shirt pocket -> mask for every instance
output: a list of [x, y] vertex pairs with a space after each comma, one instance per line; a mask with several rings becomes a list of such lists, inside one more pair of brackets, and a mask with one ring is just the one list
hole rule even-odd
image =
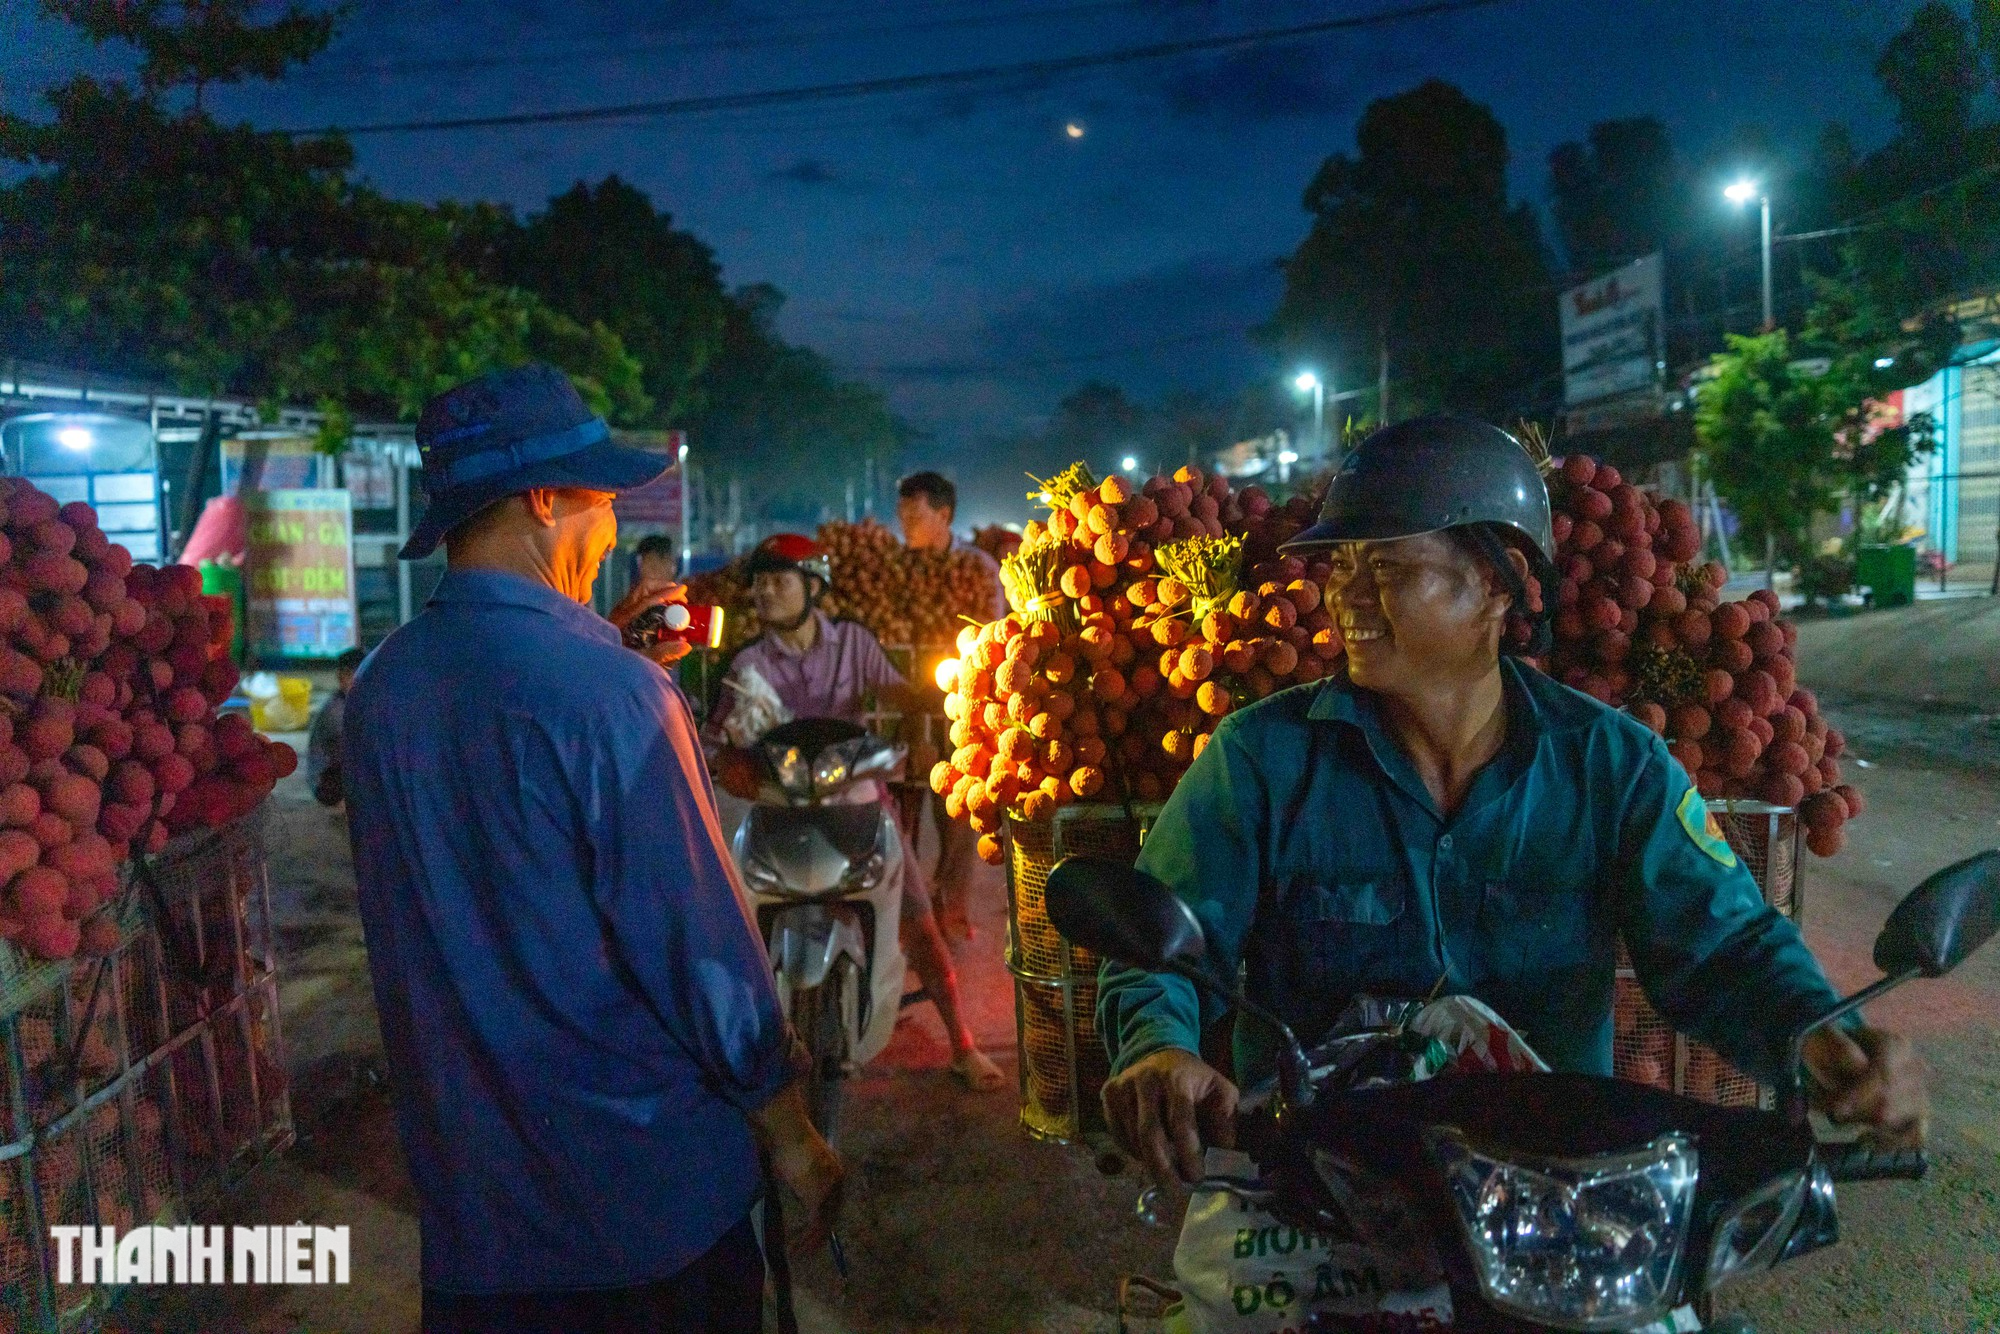
[[1293, 896], [1290, 920], [1308, 956], [1315, 982], [1345, 991], [1348, 983], [1370, 974], [1374, 964], [1394, 958], [1401, 926], [1409, 915], [1409, 889], [1406, 877], [1395, 871], [1369, 872], [1345, 872], [1336, 880], [1299, 886]]

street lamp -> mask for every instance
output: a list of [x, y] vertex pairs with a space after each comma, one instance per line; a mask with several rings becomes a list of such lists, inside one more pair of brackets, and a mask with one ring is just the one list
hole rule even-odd
[[1759, 182], [1744, 177], [1728, 185], [1724, 191], [1725, 198], [1739, 207], [1745, 206], [1753, 199], [1759, 200], [1761, 207], [1762, 306], [1764, 331], [1769, 332], [1775, 328], [1773, 303], [1771, 206], [1769, 195]]
[[1302, 371], [1294, 379], [1294, 385], [1301, 393], [1312, 393], [1314, 410], [1314, 442], [1324, 453], [1324, 407], [1326, 396], [1325, 385], [1317, 374], [1311, 371]]

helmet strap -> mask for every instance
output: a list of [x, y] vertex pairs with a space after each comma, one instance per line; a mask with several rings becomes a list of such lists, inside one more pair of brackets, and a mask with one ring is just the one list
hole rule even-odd
[[[1532, 591], [1507, 556], [1508, 546], [1488, 523], [1468, 525], [1465, 531], [1473, 546], [1494, 569], [1512, 603], [1502, 629], [1501, 648], [1503, 653], [1534, 657], [1546, 654], [1550, 645], [1548, 598], [1553, 595], [1547, 581], [1534, 571], [1530, 576], [1536, 586]], [[1530, 557], [1531, 566], [1537, 563]]]

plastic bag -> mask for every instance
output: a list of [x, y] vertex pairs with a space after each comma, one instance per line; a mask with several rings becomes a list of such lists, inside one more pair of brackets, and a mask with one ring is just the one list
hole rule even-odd
[[1452, 1312], [1451, 1296], [1429, 1246], [1398, 1247], [1383, 1237], [1339, 1236], [1293, 1228], [1270, 1213], [1271, 1193], [1254, 1184], [1255, 1166], [1245, 1154], [1211, 1149], [1205, 1158], [1206, 1180], [1193, 1191], [1174, 1259], [1176, 1286], [1183, 1295], [1179, 1311], [1170, 1313], [1165, 1328], [1190, 1334], [1294, 1334], [1312, 1312], [1358, 1317], [1390, 1312], [1412, 1320], [1411, 1330], [1450, 1328]]
[[722, 685], [735, 693], [736, 699], [723, 722], [722, 729], [729, 745], [746, 749], [772, 728], [791, 720], [792, 716], [774, 689], [754, 665], [746, 664], [726, 678]]
[[[1288, 1334], [1301, 1328], [1309, 1312], [1346, 1316], [1359, 1328], [1419, 1331], [1451, 1328], [1452, 1301], [1432, 1239], [1393, 1184], [1352, 1170], [1335, 1192], [1349, 1225], [1344, 1235], [1304, 1231], [1283, 1223], [1269, 1212], [1271, 1193], [1255, 1180], [1256, 1167], [1246, 1155], [1210, 1150], [1205, 1181], [1194, 1190], [1175, 1255], [1175, 1273], [1183, 1304], [1166, 1327], [1194, 1334]], [[1360, 1088], [1482, 1071], [1546, 1071], [1548, 1067], [1494, 1011], [1476, 999], [1454, 996], [1427, 1003], [1357, 998], [1336, 1025], [1336, 1036], [1308, 1055], [1316, 1080], [1331, 1070], [1348, 1071], [1340, 1086]]]

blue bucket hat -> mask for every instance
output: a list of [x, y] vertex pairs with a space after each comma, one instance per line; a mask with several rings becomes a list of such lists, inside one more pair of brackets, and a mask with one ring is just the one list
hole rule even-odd
[[632, 490], [660, 478], [674, 462], [661, 454], [614, 445], [606, 421], [589, 410], [567, 377], [553, 366], [538, 362], [481, 376], [432, 398], [423, 408], [415, 433], [422, 460], [421, 480], [427, 503], [424, 514], [399, 556], [406, 561], [429, 556], [449, 530], [498, 500], [536, 488], [571, 488], [615, 492]]

